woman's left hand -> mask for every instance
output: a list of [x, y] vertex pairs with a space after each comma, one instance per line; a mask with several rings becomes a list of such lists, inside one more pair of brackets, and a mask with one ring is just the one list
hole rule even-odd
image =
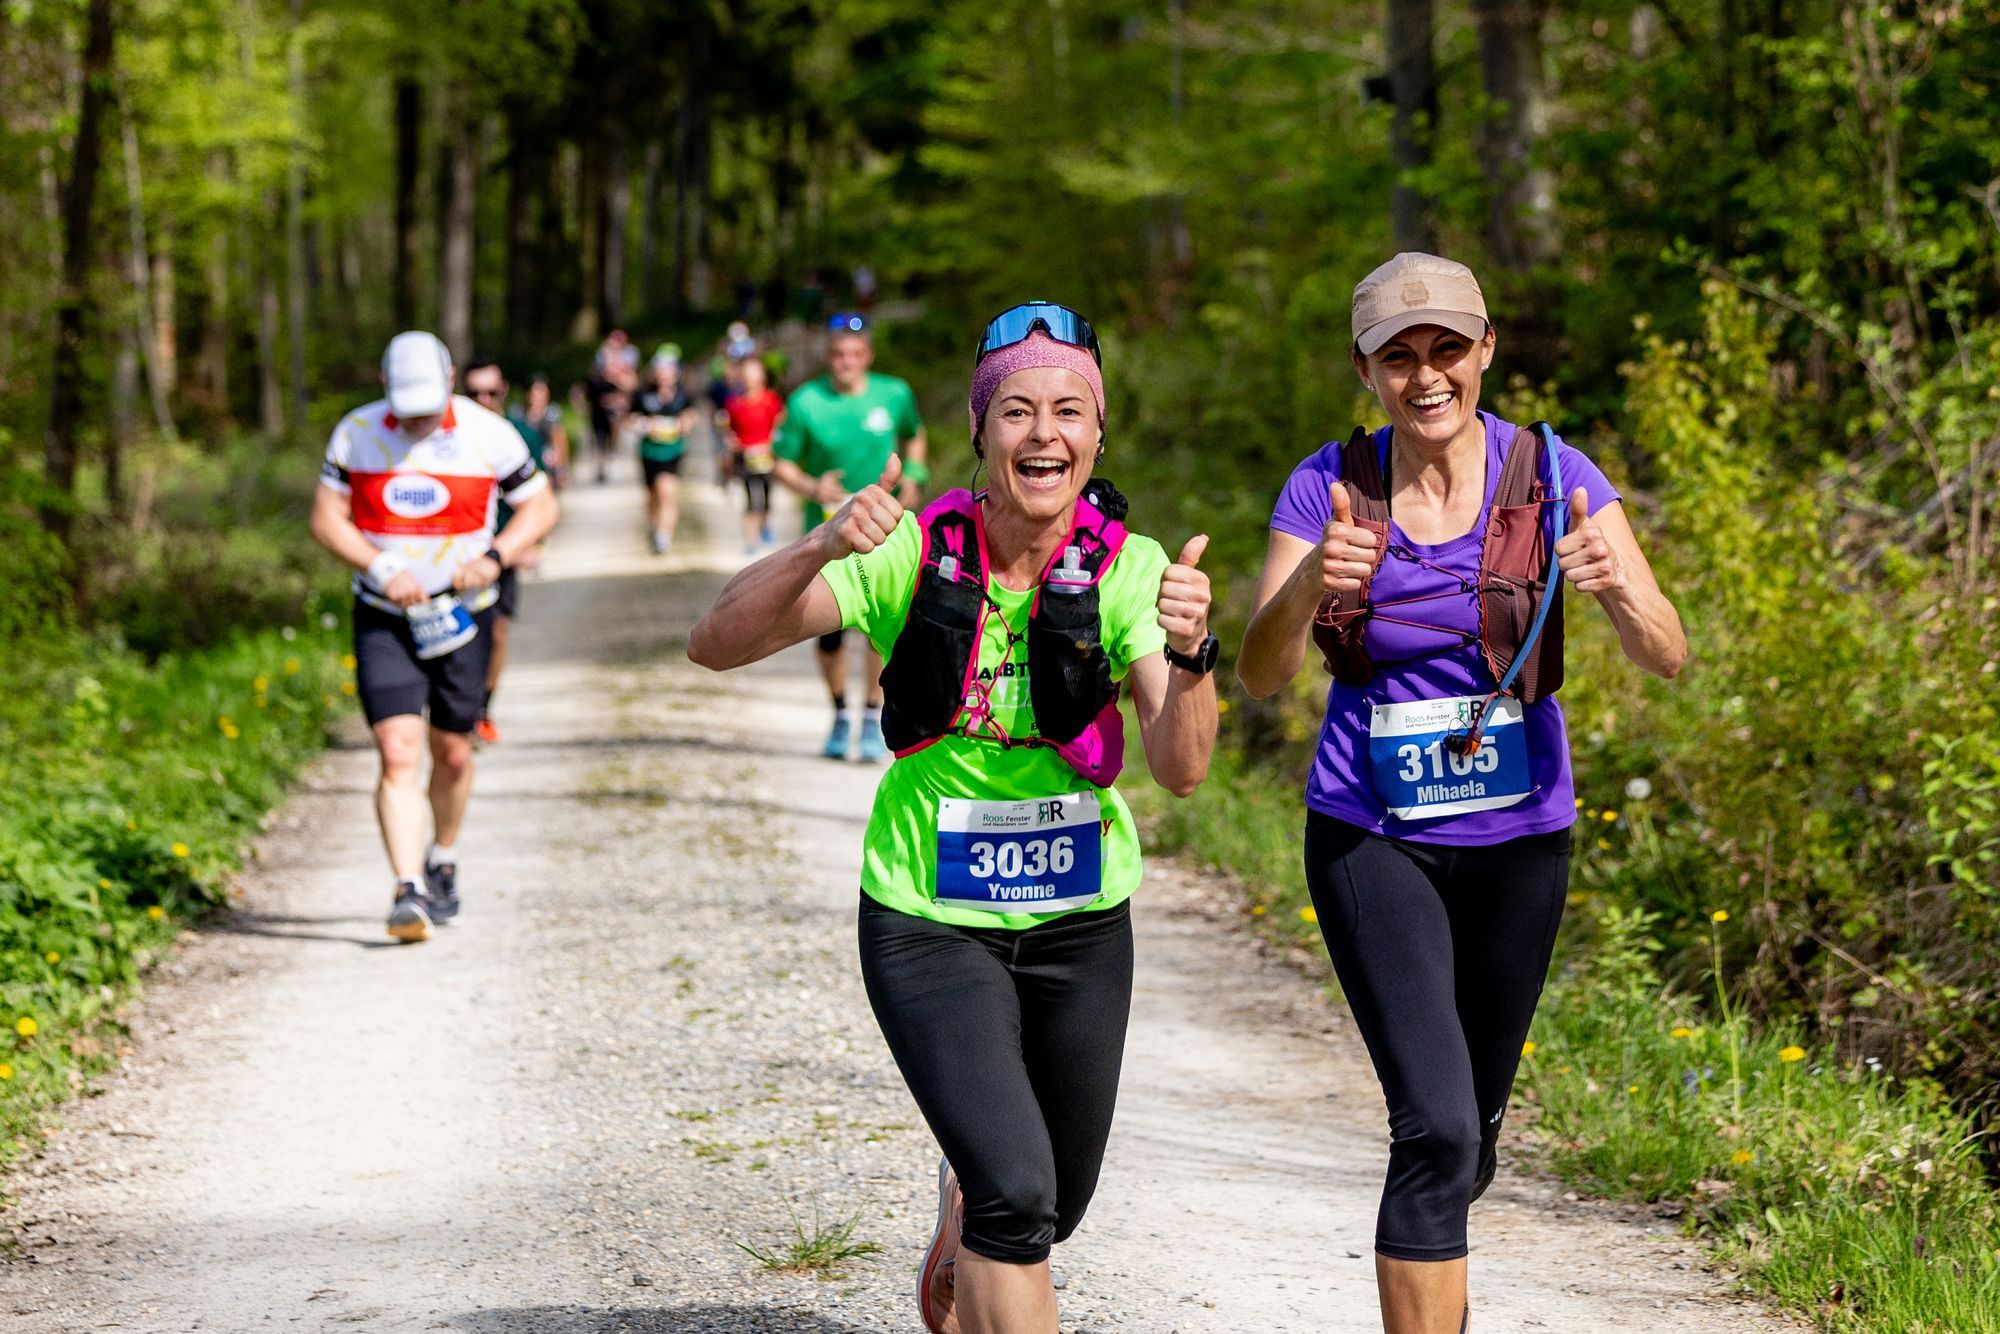
[[1620, 590], [1627, 584], [1625, 567], [1601, 529], [1589, 516], [1587, 490], [1578, 487], [1570, 496], [1570, 532], [1554, 547], [1558, 564], [1565, 577], [1582, 592], [1599, 593]]
[[1165, 631], [1169, 645], [1178, 653], [1193, 654], [1208, 636], [1208, 616], [1211, 604], [1210, 579], [1196, 567], [1208, 543], [1207, 534], [1191, 538], [1185, 545], [1178, 560], [1167, 568], [1162, 577], [1158, 600], [1158, 622]]

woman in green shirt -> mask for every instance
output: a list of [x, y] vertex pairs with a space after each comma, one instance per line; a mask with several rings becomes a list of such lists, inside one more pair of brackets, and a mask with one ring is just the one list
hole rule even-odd
[[866, 838], [859, 931], [863, 979], [891, 1052], [941, 1146], [939, 1230], [918, 1279], [925, 1327], [1055, 1334], [1057, 1318], [1048, 1251], [1075, 1229], [1093, 1192], [1109, 1132], [1130, 1001], [1133, 951], [1127, 901], [1140, 880], [1140, 852], [1129, 809], [1112, 785], [1124, 748], [1115, 695], [1129, 682], [1149, 773], [1180, 797], [1204, 779], [1217, 727], [1208, 579], [1196, 567], [1207, 538], [1191, 539], [1173, 564], [1156, 541], [1122, 529], [1123, 498], [1090, 475], [1103, 453], [1103, 389], [1094, 334], [1079, 315], [1034, 302], [997, 316], [982, 341], [968, 404], [974, 447], [990, 474], [986, 492], [949, 494], [916, 516], [898, 502], [899, 458], [804, 538], [739, 573], [692, 632], [689, 658], [717, 670], [739, 666], [841, 628], [861, 629], [888, 661], [886, 729], [898, 756], [879, 785]]

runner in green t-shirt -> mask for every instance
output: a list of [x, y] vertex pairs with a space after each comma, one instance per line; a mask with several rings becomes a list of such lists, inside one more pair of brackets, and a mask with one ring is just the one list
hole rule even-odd
[[[891, 453], [900, 451], [903, 461], [900, 503], [915, 505], [928, 478], [927, 441], [910, 386], [902, 379], [871, 373], [874, 351], [868, 327], [860, 316], [841, 314], [829, 320], [828, 373], [801, 386], [790, 396], [775, 447], [777, 481], [806, 498], [804, 526], [812, 530], [851, 493], [879, 476]], [[823, 752], [830, 758], [847, 759], [851, 730], [846, 701], [848, 674], [843, 631], [836, 629], [819, 641], [820, 670], [830, 692], [835, 717]], [[880, 724], [882, 658], [872, 643], [864, 652], [865, 708], [858, 731], [860, 759], [873, 763], [887, 757]]]
[[[718, 670], [743, 665], [839, 627], [861, 629], [890, 662], [892, 725], [901, 751], [878, 786], [866, 837], [858, 928], [863, 982], [891, 1053], [946, 1155], [937, 1177], [938, 1227], [918, 1274], [920, 1316], [934, 1334], [960, 1315], [968, 1329], [1055, 1329], [1058, 1315], [1048, 1262], [1051, 1246], [1073, 1233], [1094, 1190], [1107, 1145], [1131, 998], [1132, 936], [1128, 901], [1141, 877], [1139, 845], [1126, 804], [1110, 783], [1125, 745], [1088, 663], [1130, 688], [1147, 770], [1175, 795], [1188, 796], [1206, 775], [1217, 721], [1208, 579], [1195, 568], [1207, 538], [1189, 540], [1173, 565], [1153, 539], [1111, 530], [1123, 506], [1113, 493], [1080, 500], [1103, 448], [1103, 388], [1090, 327], [1071, 311], [1035, 302], [989, 324], [968, 401], [974, 448], [990, 468], [990, 490], [947, 497], [927, 523], [904, 512], [899, 456], [797, 542], [738, 573], [691, 632], [689, 659]], [[1062, 751], [1037, 726], [1037, 705], [1095, 719]], [[1060, 600], [1088, 587], [1097, 595], [1097, 646], [1063, 618], [1082, 604]], [[969, 645], [952, 635], [976, 599], [979, 630]], [[927, 614], [911, 619], [919, 590]]]

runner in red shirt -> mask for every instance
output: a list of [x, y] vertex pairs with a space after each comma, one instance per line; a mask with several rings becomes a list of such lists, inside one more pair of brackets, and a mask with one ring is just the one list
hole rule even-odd
[[[405, 332], [391, 341], [381, 364], [386, 396], [345, 416], [331, 436], [310, 522], [314, 538], [355, 571], [354, 647], [359, 695], [382, 761], [374, 802], [396, 883], [387, 931], [398, 940], [415, 941], [458, 912], [456, 840], [473, 781], [471, 735], [484, 698], [499, 577], [554, 527], [559, 503], [520, 435], [501, 415], [453, 393], [454, 367], [442, 342], [427, 332]], [[432, 759], [428, 796], [434, 835], [425, 853], [423, 761], [427, 740]], [[503, 528], [495, 532], [496, 502], [502, 495], [515, 510]]]
[[769, 387], [769, 370], [761, 358], [752, 356], [741, 362], [744, 390], [728, 399], [723, 412], [731, 448], [740, 458], [747, 504], [743, 519], [745, 555], [755, 555], [760, 546], [769, 548], [773, 541], [770, 520], [771, 485], [775, 464], [773, 441], [786, 407], [782, 396]]

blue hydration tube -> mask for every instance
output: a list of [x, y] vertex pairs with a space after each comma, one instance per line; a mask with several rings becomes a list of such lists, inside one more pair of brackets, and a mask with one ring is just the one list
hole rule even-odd
[[[1495, 692], [1498, 696], [1506, 694], [1521, 670], [1540, 635], [1556, 598], [1560, 596], [1561, 578], [1552, 541], [1545, 588], [1529, 631]], [[1532, 427], [1541, 437], [1546, 448], [1551, 481], [1556, 503], [1555, 542], [1559, 542], [1567, 533], [1568, 498], [1563, 489], [1558, 449], [1552, 430], [1546, 422], [1537, 422]]]

